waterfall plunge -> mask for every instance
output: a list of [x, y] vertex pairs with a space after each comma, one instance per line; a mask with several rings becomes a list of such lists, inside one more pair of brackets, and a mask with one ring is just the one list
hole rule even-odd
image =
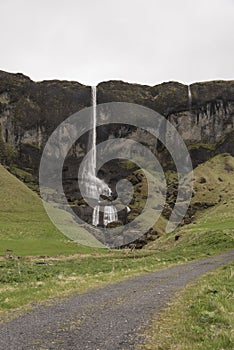
[[93, 227], [94, 226], [96, 226], [100, 223], [99, 222], [100, 208], [98, 204], [97, 207], [96, 205], [93, 211], [92, 222]]
[[92, 87], [91, 101], [92, 107], [91, 129], [89, 133], [88, 148], [89, 153], [87, 157], [83, 168], [82, 177], [82, 182], [84, 186], [85, 190], [85, 196], [94, 200], [98, 201], [100, 195], [99, 191], [101, 190], [100, 185], [101, 180], [96, 177], [96, 87]]
[[[88, 198], [96, 199], [99, 203], [100, 195], [104, 195], [110, 198], [111, 194], [111, 190], [105, 182], [96, 176], [96, 165], [97, 161], [96, 156], [96, 122], [97, 118], [96, 105], [96, 86], [92, 86], [92, 95], [91, 99], [92, 107], [92, 130], [90, 134], [89, 143], [90, 152], [83, 176], [83, 179], [86, 183], [86, 194]], [[105, 205], [104, 208], [103, 221], [103, 225], [106, 227], [108, 223], [118, 220], [117, 209], [112, 205]], [[100, 206], [99, 204], [94, 207], [92, 218], [92, 223], [95, 227], [99, 225], [100, 211]]]

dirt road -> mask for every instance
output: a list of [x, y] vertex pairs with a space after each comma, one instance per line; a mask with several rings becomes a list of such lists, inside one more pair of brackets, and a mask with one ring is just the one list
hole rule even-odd
[[134, 349], [135, 345], [140, 343], [144, 340], [139, 334], [143, 333], [144, 329], [151, 320], [152, 313], [158, 313], [188, 282], [221, 265], [234, 260], [234, 249], [221, 255], [169, 268], [137, 277], [80, 295], [76, 295], [67, 300], [62, 301], [51, 306], [41, 306], [28, 313], [0, 326], [0, 350], [48, 349], [81, 350], [87, 349], [92, 350], [105, 350]]

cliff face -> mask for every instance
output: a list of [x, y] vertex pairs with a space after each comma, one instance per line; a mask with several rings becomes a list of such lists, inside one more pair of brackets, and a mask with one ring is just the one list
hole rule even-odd
[[[189, 86], [174, 82], [165, 83], [151, 87], [114, 81], [99, 84], [98, 89], [98, 102], [101, 103], [114, 101], [123, 102], [128, 102], [140, 104], [150, 108], [166, 116], [179, 132], [184, 140], [188, 144], [199, 143], [212, 144], [221, 141], [225, 136], [233, 130], [234, 126], [234, 81], [218, 81], [203, 83], [196, 83]], [[189, 97], [189, 87], [191, 95]]]
[[0, 123], [2, 131], [2, 136], [5, 141], [16, 147], [25, 143], [31, 144], [41, 148], [45, 143], [48, 137], [55, 128], [66, 118], [73, 113], [90, 105], [90, 88], [82, 85], [76, 82], [59, 81], [55, 80], [36, 83], [31, 80], [27, 77], [21, 74], [11, 74], [0, 71]]
[[[199, 158], [198, 150], [202, 151], [200, 157], [204, 156], [204, 150], [214, 151], [221, 145], [229, 144], [225, 140], [229, 137], [234, 128], [234, 81], [218, 81], [192, 84], [189, 91], [188, 86], [174, 82], [165, 83], [151, 87], [146, 85], [130, 84], [120, 81], [110, 81], [99, 84], [97, 88], [97, 97], [98, 103], [112, 102], [114, 101], [136, 103], [150, 108], [166, 116], [177, 129], [190, 148], [195, 158]], [[90, 87], [82, 85], [77, 82], [60, 81], [56, 80], [39, 82], [34, 82], [22, 74], [13, 74], [0, 71], [0, 123], [2, 143], [9, 145], [15, 150], [20, 151], [20, 157], [27, 157], [29, 153], [33, 159], [32, 153], [37, 151], [38, 157], [50, 134], [62, 121], [72, 114], [90, 105], [91, 91]], [[140, 140], [141, 134], [131, 130], [134, 140]], [[129, 133], [129, 128], [122, 127], [121, 132], [122, 137]], [[115, 130], [111, 127], [105, 132], [110, 136], [115, 134]], [[149, 145], [152, 150], [154, 140], [148, 139]], [[101, 131], [98, 137], [102, 138]], [[223, 145], [222, 151], [226, 150]]]

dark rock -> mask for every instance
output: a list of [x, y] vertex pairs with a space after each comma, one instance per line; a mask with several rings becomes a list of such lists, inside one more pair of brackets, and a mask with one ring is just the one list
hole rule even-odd
[[206, 183], [206, 179], [203, 177], [201, 177], [198, 182], [202, 184], [205, 183]]
[[123, 225], [124, 224], [120, 221], [114, 221], [112, 222], [107, 224], [107, 228], [115, 228]]

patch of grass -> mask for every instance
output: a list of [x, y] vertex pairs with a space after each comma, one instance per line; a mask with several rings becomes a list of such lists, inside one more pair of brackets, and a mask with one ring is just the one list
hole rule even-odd
[[207, 149], [212, 151], [215, 150], [217, 145], [215, 144], [198, 143], [193, 143], [195, 144], [189, 144], [187, 148], [189, 149], [187, 150], [197, 149], [202, 148]]
[[205, 230], [202, 225], [201, 228], [197, 227], [193, 227], [189, 230], [184, 228], [176, 231], [172, 233], [166, 234], [158, 239], [153, 245], [153, 249], [161, 253], [166, 253], [166, 254], [182, 256], [189, 260], [207, 256], [217, 254], [228, 249], [233, 249], [234, 245], [234, 239], [233, 230]]
[[137, 167], [136, 164], [129, 160], [119, 160], [119, 165], [121, 168], [128, 169], [128, 170], [135, 169]]
[[233, 327], [234, 325], [234, 305], [233, 301], [234, 297], [234, 263], [220, 267], [215, 271], [203, 277], [196, 283], [187, 287], [183, 293], [173, 301], [169, 308], [165, 310], [157, 320], [153, 321], [152, 328], [147, 332], [146, 343], [141, 349], [150, 350], [170, 350], [174, 349], [183, 350], [229, 350], [233, 349], [234, 339]]
[[215, 205], [228, 202], [233, 201], [233, 209], [234, 207], [234, 159], [231, 155], [227, 154], [221, 154], [214, 157], [208, 161], [198, 166], [194, 171], [194, 175], [195, 179], [194, 184], [194, 196], [192, 200], [192, 204], [198, 203], [198, 202], [202, 203], [206, 202], [211, 203]]
[[[95, 251], [94, 249], [86, 246], [80, 245], [75, 242], [70, 241], [64, 237], [61, 236], [61, 239], [45, 238], [47, 239], [32, 239], [28, 238], [16, 239], [8, 240], [10, 239], [2, 239], [0, 242], [0, 256], [4, 256], [7, 249], [12, 251], [13, 256], [18, 256], [22, 257], [31, 256], [51, 256], [66, 255], [77, 254], [77, 253], [81, 254], [85, 254], [90, 253]], [[108, 250], [100, 249], [100, 254], [104, 254]]]
[[35, 179], [35, 177], [30, 173], [26, 171], [16, 167], [17, 166], [11, 166], [10, 169], [11, 173], [17, 177], [18, 178], [25, 183], [29, 183], [34, 181]]

